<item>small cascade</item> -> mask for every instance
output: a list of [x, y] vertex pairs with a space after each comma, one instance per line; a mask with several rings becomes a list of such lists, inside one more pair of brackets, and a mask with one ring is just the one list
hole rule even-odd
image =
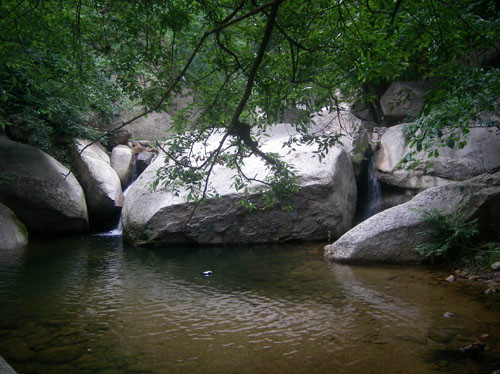
[[377, 177], [377, 173], [373, 159], [372, 157], [369, 163], [367, 179], [367, 201], [366, 206], [365, 217], [368, 218], [377, 213], [381, 211], [381, 202], [382, 198], [381, 189], [380, 183]]
[[[121, 213], [117, 224], [115, 228], [109, 231], [97, 234], [95, 235], [98, 236], [107, 236], [105, 237], [114, 236], [122, 236], [123, 231], [123, 227]], [[131, 176], [130, 183], [127, 187], [123, 192], [123, 195], [125, 199], [127, 194], [127, 193], [130, 188], [139, 175], [138, 174], [138, 169], [136, 165], [137, 164], [136, 160], [137, 156], [135, 153], [133, 156]]]
[[358, 224], [381, 211], [382, 199], [381, 187], [377, 177], [377, 173], [374, 160], [370, 158], [365, 177], [362, 184], [358, 188], [359, 198], [357, 210], [357, 217], [354, 224]]
[[136, 180], [138, 176], [137, 159], [137, 154], [135, 153], [133, 154], [132, 165], [131, 175], [130, 184], [127, 188]]
[[[115, 228], [109, 231], [101, 233], [95, 234], [97, 236], [121, 236], [123, 231], [123, 229], [122, 218], [120, 214], [119, 220]], [[132, 184], [130, 184], [123, 192], [124, 199], [126, 197], [127, 193], [130, 188]]]

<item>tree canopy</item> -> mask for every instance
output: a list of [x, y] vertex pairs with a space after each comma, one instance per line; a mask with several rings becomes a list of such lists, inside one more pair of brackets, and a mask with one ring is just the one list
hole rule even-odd
[[[28, 132], [31, 141], [49, 151], [60, 138], [83, 136], [97, 140], [105, 131], [97, 125], [112, 118], [115, 112], [129, 100], [141, 103], [145, 114], [168, 110], [173, 98], [186, 89], [196, 100], [177, 114], [173, 125], [178, 135], [170, 138], [164, 148], [170, 163], [161, 171], [159, 182], [174, 185], [179, 180], [190, 185], [194, 197], [206, 196], [206, 184], [214, 164], [222, 162], [238, 171], [245, 157], [253, 153], [264, 159], [271, 172], [265, 183], [277, 197], [294, 190], [294, 173], [276, 155], [260, 152], [258, 134], [274, 123], [280, 122], [288, 109], [299, 108], [300, 117], [293, 123], [302, 135], [294, 140], [301, 142], [317, 142], [320, 150], [325, 150], [338, 140], [338, 136], [320, 137], [306, 133], [313, 113], [323, 108], [337, 110], [340, 101], [362, 102], [369, 106], [378, 122], [383, 122], [378, 99], [393, 80], [434, 82], [422, 114], [409, 129], [410, 142], [417, 148], [436, 152], [435, 145], [462, 146], [470, 125], [492, 126], [490, 119], [500, 114], [500, 63], [489, 58], [500, 54], [500, 2], [496, 0], [224, 0], [131, 0], [1, 0], [0, 5], [0, 124], [4, 129]], [[216, 131], [222, 135], [219, 146], [212, 148], [202, 163], [187, 156], [194, 141], [204, 142]], [[136, 118], [118, 125], [124, 127]]]

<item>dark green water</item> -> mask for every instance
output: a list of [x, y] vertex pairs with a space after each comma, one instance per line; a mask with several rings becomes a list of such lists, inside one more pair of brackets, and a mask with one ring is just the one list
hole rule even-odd
[[[436, 280], [441, 274], [425, 268], [353, 267], [331, 264], [324, 261], [320, 245], [277, 246], [249, 248], [145, 249], [123, 246], [120, 238], [84, 237], [37, 242], [22, 250], [5, 252], [0, 255], [0, 354], [20, 373], [489, 373], [500, 367], [500, 299], [483, 295], [482, 290]], [[459, 348], [479, 341], [487, 343], [487, 351], [473, 358], [459, 352]], [[201, 274], [206, 270], [213, 270], [213, 275], [207, 278]], [[454, 313], [446, 319], [445, 312]]]

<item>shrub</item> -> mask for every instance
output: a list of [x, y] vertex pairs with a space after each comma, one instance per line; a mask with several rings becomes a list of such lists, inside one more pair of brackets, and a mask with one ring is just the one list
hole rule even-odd
[[446, 214], [436, 209], [422, 209], [420, 210], [429, 228], [419, 233], [429, 239], [428, 241], [415, 247], [415, 251], [430, 258], [433, 263], [436, 261], [445, 262], [459, 262], [468, 257], [471, 257], [473, 246], [471, 239], [479, 233], [477, 219], [467, 221], [461, 209], [463, 205], [461, 204], [450, 214]]

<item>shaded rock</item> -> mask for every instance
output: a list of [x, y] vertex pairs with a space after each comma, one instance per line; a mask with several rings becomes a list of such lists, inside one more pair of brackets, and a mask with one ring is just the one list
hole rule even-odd
[[394, 188], [391, 186], [381, 185], [381, 190], [382, 194], [381, 201], [381, 210], [383, 210], [399, 205], [403, 204], [411, 200], [418, 192], [417, 190], [403, 189]]
[[84, 152], [80, 155], [81, 150], [91, 142], [87, 140], [76, 140], [73, 161], [75, 173], [85, 192], [91, 225], [92, 227], [100, 229], [106, 229], [114, 226], [117, 216], [119, 215], [124, 198], [122, 192], [120, 179], [110, 164], [110, 159], [104, 148], [98, 143], [93, 144], [84, 150]]
[[350, 230], [334, 243], [325, 247], [325, 256], [332, 261], [346, 262], [421, 263], [425, 258], [412, 250], [418, 245], [428, 240], [425, 236], [419, 234], [429, 227], [421, 213], [422, 209], [437, 209], [445, 214], [452, 214], [459, 205], [463, 204], [464, 219], [478, 218], [481, 232], [483, 238], [497, 234], [500, 229], [500, 217], [497, 213], [500, 209], [500, 173], [482, 175], [468, 181], [451, 183], [440, 187], [431, 188], [419, 194], [409, 202], [386, 210], [372, 217]]
[[380, 97], [380, 103], [385, 119], [389, 124], [401, 122], [407, 117], [417, 117], [421, 112], [424, 102], [424, 95], [430, 89], [430, 84], [426, 82], [393, 82], [384, 94]]
[[122, 186], [124, 188], [130, 184], [132, 178], [132, 174], [135, 160], [134, 159], [134, 154], [128, 146], [124, 145], [119, 145], [114, 147], [111, 154], [111, 158], [110, 162], [111, 166], [115, 171], [119, 178]]
[[[425, 173], [422, 167], [407, 171], [398, 167], [399, 163], [410, 150], [407, 146], [404, 132], [405, 124], [390, 127], [381, 138], [379, 151], [375, 154], [375, 160], [379, 180], [386, 184], [408, 189], [422, 190], [432, 187], [445, 185], [451, 181], [466, 180], [481, 174], [494, 172], [500, 170], [500, 134], [493, 128], [471, 128], [469, 135], [466, 139], [468, 144], [462, 149], [453, 149], [446, 147], [439, 149], [440, 157], [431, 159], [432, 165]], [[422, 151], [414, 156], [418, 160], [424, 161], [428, 160]]]
[[473, 343], [473, 344], [460, 348], [460, 352], [466, 354], [466, 355], [471, 357], [476, 356], [480, 354], [485, 351], [486, 344], [482, 343]]
[[500, 271], [500, 261], [498, 261], [496, 262], [491, 265], [491, 269], [495, 271]]
[[350, 109], [351, 113], [355, 115], [358, 118], [362, 120], [369, 121], [375, 121], [376, 118], [374, 116], [368, 104], [365, 104], [360, 101], [358, 101], [353, 104], [352, 105]]
[[26, 228], [23, 223], [19, 221], [14, 213], [6, 206], [0, 203], [0, 249], [12, 249], [20, 247], [28, 243], [28, 233]]
[[347, 106], [341, 106], [341, 110], [330, 112], [324, 110], [316, 114], [313, 119], [315, 128], [320, 131], [330, 134], [340, 134], [340, 141], [342, 145], [350, 155], [352, 160], [354, 173], [359, 186], [366, 173], [366, 169], [368, 165], [367, 161], [370, 150], [370, 132], [376, 125], [374, 122], [363, 120], [357, 117], [349, 111]]
[[[174, 133], [173, 128], [173, 117], [181, 110], [185, 109], [194, 102], [194, 98], [187, 89], [183, 89], [181, 93], [173, 97], [171, 101], [167, 112], [157, 112], [155, 111], [137, 119], [122, 129], [128, 133], [131, 138], [136, 139], [140, 139], [154, 141], [164, 139]], [[128, 111], [122, 111], [116, 118], [111, 128], [115, 128], [123, 122], [127, 121], [141, 114], [143, 111], [139, 105]], [[195, 123], [199, 114], [197, 110], [190, 110], [186, 115], [190, 123]]]
[[119, 131], [114, 131], [110, 133], [110, 138], [109, 143], [111, 147], [115, 147], [119, 145], [126, 145], [130, 138], [131, 138], [131, 134], [128, 131], [124, 130], [117, 130]]
[[[167, 113], [163, 112], [153, 112], [145, 116], [141, 117], [134, 121], [124, 128], [131, 138], [140, 139], [150, 139], [148, 140], [164, 139], [171, 131], [172, 124], [173, 124], [171, 116]], [[117, 117], [113, 126], [114, 128], [119, 124], [137, 116], [143, 112], [139, 107], [130, 112], [124, 111]]]
[[[295, 166], [301, 192], [290, 201], [294, 209], [290, 212], [285, 212], [278, 206], [262, 211], [250, 211], [236, 203], [245, 196], [242, 191], [236, 191], [231, 185], [234, 172], [221, 165], [216, 165], [213, 171], [210, 188], [215, 189], [222, 198], [210, 200], [200, 206], [188, 223], [193, 206], [185, 202], [187, 191], [181, 189], [179, 197], [163, 189], [152, 192], [146, 186], [153, 181], [159, 168], [164, 165], [164, 158], [160, 155], [134, 183], [129, 190], [122, 214], [125, 239], [136, 244], [148, 245], [182, 244], [186, 243], [207, 244], [232, 244], [325, 240], [328, 236], [337, 237], [350, 228], [354, 214], [356, 197], [356, 189], [351, 160], [346, 151], [339, 147], [330, 150], [325, 159], [321, 162], [313, 155], [314, 146], [297, 146], [297, 151], [284, 156], [285, 160]], [[287, 153], [281, 148], [283, 141], [287, 139], [292, 130], [290, 126], [280, 125], [273, 129], [272, 136], [262, 148], [267, 151]], [[254, 156], [245, 161], [244, 171], [248, 175], [260, 177], [265, 169], [263, 162]], [[254, 182], [249, 186], [250, 198], [255, 204], [259, 204], [259, 190], [263, 186]]]
[[150, 165], [154, 158], [156, 154], [152, 152], [144, 150], [142, 150], [137, 154], [136, 159], [136, 164], [137, 174], [140, 174]]
[[4, 139], [0, 139], [0, 201], [7, 205], [26, 226], [30, 232], [47, 233], [51, 232], [68, 233], [78, 233], [87, 231], [88, 225], [87, 206], [82, 188], [74, 176], [70, 174], [69, 170], [49, 155], [34, 147]]

